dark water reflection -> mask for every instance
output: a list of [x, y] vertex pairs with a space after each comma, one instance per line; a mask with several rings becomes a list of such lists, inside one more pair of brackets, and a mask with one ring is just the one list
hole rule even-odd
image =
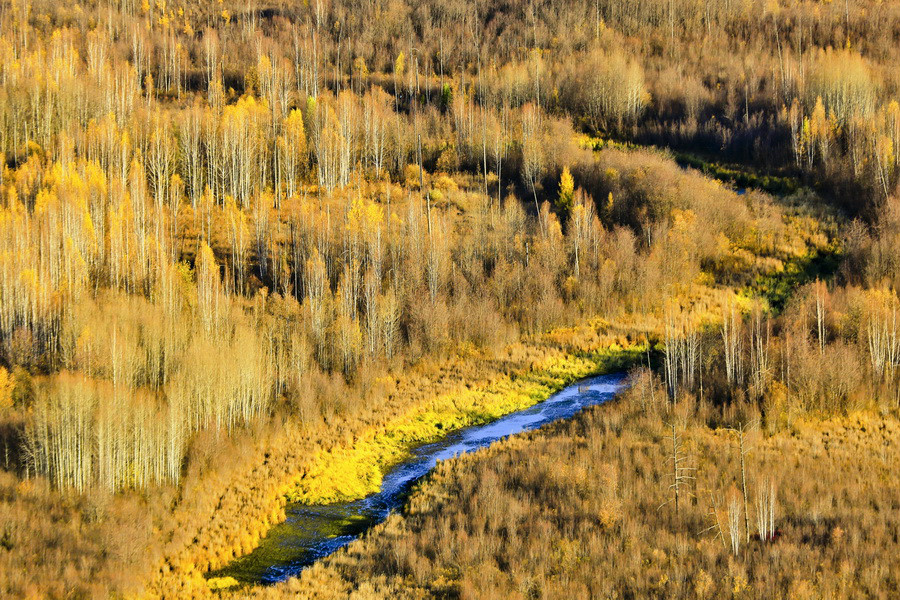
[[442, 440], [416, 448], [408, 459], [386, 474], [380, 492], [357, 501], [325, 505], [290, 504], [286, 509], [286, 521], [272, 528], [256, 550], [209, 576], [231, 576], [243, 583], [274, 583], [296, 575], [317, 560], [332, 553], [387, 517], [391, 510], [399, 508], [413, 483], [429, 472], [439, 460], [445, 460], [464, 453], [472, 452], [510, 435], [535, 429], [554, 421], [569, 418], [582, 409], [611, 399], [624, 386], [625, 374], [614, 374], [590, 378], [571, 385], [538, 404], [483, 425], [469, 427], [452, 433]]

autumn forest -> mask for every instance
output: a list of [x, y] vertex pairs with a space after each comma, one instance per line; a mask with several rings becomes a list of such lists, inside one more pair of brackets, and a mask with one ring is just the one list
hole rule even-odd
[[[0, 0], [0, 598], [890, 598], [900, 584], [900, 322], [900, 4], [894, 0], [448, 0]], [[405, 495], [402, 506], [326, 558], [270, 586], [233, 578], [227, 568], [253, 551], [292, 508], [364, 499], [418, 446], [534, 405], [592, 375], [621, 374], [626, 382], [616, 398], [574, 417], [438, 464]]]

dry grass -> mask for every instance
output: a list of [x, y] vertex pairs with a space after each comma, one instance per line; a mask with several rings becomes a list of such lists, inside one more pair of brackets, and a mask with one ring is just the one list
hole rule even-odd
[[[751, 539], [746, 542], [742, 515], [737, 521], [741, 541], [737, 554], [732, 553], [727, 525], [726, 502], [740, 496], [740, 466], [735, 434], [725, 429], [706, 426], [708, 421], [737, 417], [693, 402], [672, 413], [643, 408], [637, 391], [610, 405], [595, 407], [573, 420], [444, 463], [415, 491], [403, 515], [395, 515], [364, 537], [301, 576], [276, 587], [240, 593], [257, 597], [639, 598], [893, 598], [900, 566], [898, 547], [900, 426], [896, 416], [863, 412], [825, 419], [804, 419], [774, 434], [751, 432], [747, 457]], [[667, 421], [681, 422], [684, 452], [696, 474], [677, 513], [669, 500], [671, 461], [667, 462]], [[771, 481], [776, 488], [775, 539], [765, 543], [756, 535], [756, 493]], [[717, 505], [726, 540], [715, 536], [713, 506]]]

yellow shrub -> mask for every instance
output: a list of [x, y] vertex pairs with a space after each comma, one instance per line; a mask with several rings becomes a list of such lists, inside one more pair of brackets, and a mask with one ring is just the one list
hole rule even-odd
[[238, 581], [232, 577], [220, 577], [216, 578], [211, 578], [207, 580], [207, 584], [211, 590], [220, 590], [232, 587], [238, 585]]

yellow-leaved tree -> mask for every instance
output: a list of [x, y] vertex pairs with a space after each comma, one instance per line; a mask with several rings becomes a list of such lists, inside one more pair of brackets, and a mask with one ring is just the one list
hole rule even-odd
[[0, 366], [0, 414], [12, 408], [13, 404], [13, 399], [14, 379], [8, 371], [4, 368]]
[[560, 182], [558, 196], [556, 203], [556, 207], [560, 214], [563, 218], [567, 217], [571, 211], [574, 201], [574, 180], [568, 167], [564, 167], [560, 178]]

